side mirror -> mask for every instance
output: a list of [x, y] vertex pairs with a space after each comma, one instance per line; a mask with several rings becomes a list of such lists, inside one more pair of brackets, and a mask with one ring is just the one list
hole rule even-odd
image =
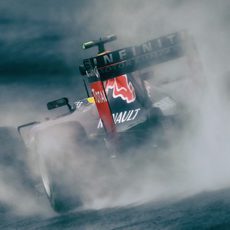
[[65, 98], [61, 98], [54, 101], [48, 102], [47, 105], [48, 110], [50, 110], [58, 108], [63, 106], [67, 106], [70, 111], [72, 110], [72, 109], [69, 103], [68, 98], [64, 97]]

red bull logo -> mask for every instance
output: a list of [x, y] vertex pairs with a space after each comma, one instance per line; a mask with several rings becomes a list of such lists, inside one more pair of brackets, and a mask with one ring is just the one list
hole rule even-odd
[[113, 98], [117, 98], [119, 97], [123, 100], [124, 100], [128, 103], [134, 102], [136, 99], [135, 89], [134, 88], [131, 82], [128, 82], [128, 78], [126, 74], [124, 75], [118, 76], [118, 77], [107, 80], [105, 85], [106, 93], [108, 93], [109, 89], [113, 90], [112, 94]]

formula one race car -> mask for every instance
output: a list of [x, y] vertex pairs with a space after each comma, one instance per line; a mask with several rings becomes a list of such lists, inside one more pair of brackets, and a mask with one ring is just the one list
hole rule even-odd
[[[177, 122], [185, 107], [183, 101], [175, 98], [170, 93], [170, 86], [167, 93], [163, 92], [164, 86], [180, 82], [188, 82], [187, 87], [179, 85], [179, 89], [186, 91], [187, 97], [192, 90], [191, 86], [200, 81], [200, 67], [197, 56], [197, 51], [192, 38], [185, 30], [147, 41], [140, 45], [121, 49], [111, 52], [105, 50], [104, 44], [116, 39], [115, 34], [97, 40], [84, 43], [82, 48], [87, 49], [94, 46], [98, 46], [98, 55], [83, 60], [83, 64], [79, 67], [88, 97], [78, 101], [71, 106], [66, 97], [48, 103], [47, 106], [49, 110], [64, 106], [68, 106], [68, 113], [53, 119], [49, 119], [42, 122], [34, 122], [20, 126], [18, 130], [38, 167], [37, 173], [41, 178], [46, 193], [54, 210], [58, 211], [69, 210], [82, 204], [83, 200], [91, 199], [87, 192], [96, 193], [100, 178], [104, 178], [102, 172], [98, 174], [98, 168], [112, 167], [102, 159], [106, 158], [112, 161], [117, 158], [122, 158], [131, 148], [135, 149], [144, 144], [151, 136], [152, 146], [157, 147], [163, 146], [167, 143], [164, 138], [167, 124]], [[183, 69], [182, 74], [172, 73], [175, 68], [166, 66], [171, 60], [174, 65], [175, 60], [183, 61], [179, 68]], [[95, 181], [88, 180], [95, 176]], [[162, 71], [156, 66], [161, 66]], [[186, 98], [185, 93], [181, 98]], [[184, 66], [189, 67], [185, 71]], [[95, 164], [100, 165], [96, 169]]]

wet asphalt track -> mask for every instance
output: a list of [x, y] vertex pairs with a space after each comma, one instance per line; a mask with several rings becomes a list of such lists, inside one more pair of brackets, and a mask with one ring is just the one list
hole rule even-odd
[[179, 201], [175, 202], [150, 203], [139, 206], [130, 206], [110, 209], [78, 211], [67, 214], [48, 217], [31, 216], [29, 217], [19, 217], [14, 215], [11, 210], [1, 207], [0, 212], [0, 229], [81, 229], [94, 229], [98, 230], [109, 229], [230, 229], [230, 189], [204, 193]]
[[[13, 203], [8, 201], [7, 204], [0, 203], [0, 229], [23, 229], [48, 229], [46, 230], [55, 229], [84, 229], [89, 230], [93, 229], [97, 230], [120, 229], [230, 229], [230, 189], [225, 189], [205, 192], [180, 200], [164, 200], [156, 202], [150, 202], [140, 205], [132, 205], [113, 208], [106, 208], [98, 210], [87, 210], [75, 211], [62, 215], [53, 213], [50, 208], [45, 196], [38, 194], [34, 188], [27, 175], [27, 170], [23, 162], [24, 150], [19, 139], [15, 133], [15, 129], [9, 128], [0, 128], [1, 146], [3, 147], [5, 142], [5, 152], [2, 150], [0, 167], [5, 166], [4, 174], [8, 180], [5, 186], [11, 184], [11, 189], [20, 192], [21, 198], [15, 195]], [[33, 213], [29, 211], [28, 203], [31, 202], [31, 196], [23, 200], [27, 193], [26, 191], [30, 191], [32, 197], [43, 209]], [[21, 203], [21, 206], [26, 207], [27, 213], [22, 213], [23, 209], [17, 208], [17, 203]], [[14, 145], [12, 145], [12, 140], [14, 140]], [[21, 189], [21, 184], [24, 189], [26, 190]], [[8, 138], [12, 138], [10, 142]], [[16, 177], [16, 181], [12, 179]], [[15, 157], [16, 152], [18, 157]], [[11, 145], [8, 145], [9, 141]]]

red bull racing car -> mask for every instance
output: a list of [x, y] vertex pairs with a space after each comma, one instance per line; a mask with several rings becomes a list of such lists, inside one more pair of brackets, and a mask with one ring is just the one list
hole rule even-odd
[[[160, 146], [166, 144], [164, 138], [165, 124], [176, 122], [184, 102], [178, 102], [169, 92], [165, 93], [163, 89], [170, 82], [189, 81], [189, 87], [199, 80], [199, 67], [196, 49], [192, 38], [185, 30], [150, 40], [139, 45], [108, 52], [104, 48], [105, 43], [115, 40], [117, 36], [111, 35], [97, 40], [84, 43], [82, 48], [87, 49], [94, 46], [98, 46], [98, 54], [93, 57], [85, 59], [79, 67], [88, 97], [75, 102], [74, 105], [70, 105], [67, 98], [62, 98], [47, 104], [49, 110], [67, 105], [69, 112], [54, 119], [50, 119], [42, 122], [34, 122], [17, 127], [32, 156], [32, 160], [38, 165], [36, 173], [40, 176], [45, 191], [53, 208], [57, 211], [68, 210], [79, 205], [90, 196], [85, 190], [95, 193], [99, 182], [88, 182], [87, 178], [98, 177], [102, 176], [97, 174], [93, 165], [97, 162], [102, 168], [111, 167], [103, 163], [105, 158], [111, 159], [121, 157], [132, 148], [136, 148], [154, 136], [153, 146]], [[166, 64], [181, 59], [188, 68], [180, 78], [173, 76], [173, 67], [168, 71]], [[163, 72], [167, 69], [166, 74], [160, 74], [156, 66], [162, 66]]]

